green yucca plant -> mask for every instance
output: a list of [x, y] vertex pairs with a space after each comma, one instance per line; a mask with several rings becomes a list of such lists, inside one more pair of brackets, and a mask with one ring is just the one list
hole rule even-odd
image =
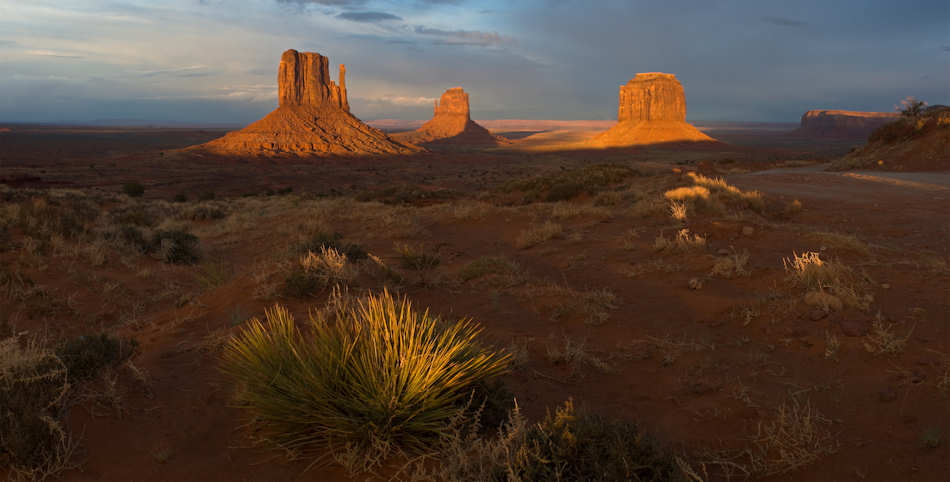
[[509, 355], [486, 350], [475, 341], [481, 329], [469, 319], [447, 324], [425, 312], [416, 312], [406, 298], [394, 299], [387, 291], [353, 303], [339, 303], [336, 316], [310, 315], [309, 327], [298, 328], [291, 313], [278, 305], [266, 311], [265, 322], [253, 318], [242, 332], [230, 340], [224, 352], [224, 370], [241, 385], [237, 401], [247, 407], [269, 440], [299, 456], [322, 452], [315, 462], [328, 455], [346, 459], [368, 456], [377, 463], [393, 451], [421, 452], [432, 448], [457, 414], [462, 397], [468, 397], [474, 384], [507, 371]]

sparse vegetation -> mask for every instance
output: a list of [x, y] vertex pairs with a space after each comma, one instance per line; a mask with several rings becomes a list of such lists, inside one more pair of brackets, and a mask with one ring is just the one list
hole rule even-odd
[[264, 322], [253, 318], [225, 348], [223, 370], [241, 385], [237, 400], [248, 409], [253, 421], [266, 433], [266, 440], [287, 450], [292, 456], [313, 457], [327, 449], [340, 461], [350, 460], [350, 470], [370, 470], [391, 454], [403, 451], [426, 452], [445, 435], [457, 410], [456, 404], [477, 383], [505, 372], [509, 356], [483, 348], [477, 341], [479, 327], [468, 319], [448, 324], [428, 314], [415, 311], [408, 300], [394, 298], [387, 292], [367, 297], [335, 314], [331, 320], [313, 314], [306, 332], [298, 329], [291, 314], [281, 306], [268, 309]]
[[671, 239], [666, 238], [662, 233], [656, 237], [653, 247], [655, 251], [678, 252], [685, 252], [705, 248], [706, 244], [706, 238], [695, 233], [691, 235], [689, 229], [685, 228], [678, 231], [676, 235]]
[[516, 240], [515, 245], [520, 248], [525, 249], [533, 247], [551, 239], [558, 237], [562, 233], [563, 228], [560, 224], [549, 221], [545, 221], [544, 223], [537, 225], [530, 226], [521, 232]]
[[435, 471], [419, 477], [425, 480], [484, 481], [604, 481], [633, 480], [650, 481], [673, 480], [682, 477], [674, 458], [653, 439], [633, 423], [615, 420], [575, 410], [573, 402], [569, 400], [538, 424], [529, 424], [519, 410], [514, 410], [496, 439], [483, 438], [470, 432], [455, 430], [445, 435], [443, 444], [446, 448], [438, 455], [440, 464]]
[[[873, 300], [873, 296], [859, 292], [860, 288], [866, 284], [865, 280], [857, 275], [852, 269], [838, 262], [822, 260], [818, 252], [805, 252], [801, 254], [793, 253], [793, 257], [782, 259], [786, 270], [797, 285], [805, 289], [806, 293], [825, 292], [837, 298], [845, 306], [867, 310]], [[821, 303], [828, 306], [832, 306], [840, 303], [829, 299], [824, 295], [810, 295], [817, 301], [819, 296], [826, 298]]]
[[123, 191], [127, 196], [135, 198], [135, 197], [142, 197], [145, 191], [145, 187], [141, 184], [136, 182], [131, 182], [123, 185]]

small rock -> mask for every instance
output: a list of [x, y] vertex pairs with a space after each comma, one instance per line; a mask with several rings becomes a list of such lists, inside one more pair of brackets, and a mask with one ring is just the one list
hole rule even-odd
[[886, 289], [890, 289], [891, 285], [887, 283], [883, 283], [882, 285], [881, 283], [881, 288]]
[[694, 290], [698, 290], [702, 288], [703, 284], [703, 280], [697, 277], [694, 277], [689, 280], [688, 284], [690, 289]]
[[828, 316], [828, 311], [818, 308], [817, 309], [811, 310], [808, 315], [809, 319], [813, 321], [818, 321], [823, 319]]
[[750, 237], [755, 234], [755, 230], [752, 226], [746, 226], [742, 228], [742, 235], [748, 237]]
[[858, 337], [866, 335], [869, 331], [868, 322], [864, 321], [850, 319], [852, 320], [843, 320], [840, 322], [840, 326], [844, 335], [851, 337]]

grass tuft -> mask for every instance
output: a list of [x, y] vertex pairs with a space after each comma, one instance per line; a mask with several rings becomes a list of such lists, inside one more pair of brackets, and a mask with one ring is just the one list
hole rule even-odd
[[318, 456], [322, 452], [342, 461], [366, 460], [362, 465], [346, 463], [354, 470], [370, 470], [389, 455], [404, 452], [425, 452], [444, 435], [462, 397], [468, 396], [473, 386], [506, 371], [510, 356], [485, 349], [476, 341], [481, 329], [469, 319], [444, 324], [437, 318], [414, 310], [407, 298], [396, 299], [386, 291], [352, 303], [344, 303], [332, 317], [314, 313], [305, 331], [298, 328], [290, 312], [279, 306], [267, 310], [264, 322], [254, 318], [225, 346], [223, 370], [240, 385], [237, 397], [270, 442], [297, 456]]

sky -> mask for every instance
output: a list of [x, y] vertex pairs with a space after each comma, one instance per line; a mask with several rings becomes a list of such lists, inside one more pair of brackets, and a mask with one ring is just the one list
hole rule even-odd
[[280, 54], [287, 49], [318, 52], [329, 57], [332, 73], [344, 62], [352, 113], [365, 120], [392, 118], [417, 120], [431, 117], [433, 101], [448, 87], [463, 86], [469, 94], [474, 119], [616, 119], [618, 87], [639, 72], [674, 72], [685, 87], [689, 120], [796, 122], [806, 110], [820, 108], [893, 111], [903, 97], [913, 96], [932, 104], [950, 104], [950, 4], [947, 0], [779, 1], [672, 0], [668, 1], [555, 0], [0, 0], [0, 122], [94, 123], [99, 122], [134, 122], [242, 125], [261, 117], [277, 106], [276, 76]]

